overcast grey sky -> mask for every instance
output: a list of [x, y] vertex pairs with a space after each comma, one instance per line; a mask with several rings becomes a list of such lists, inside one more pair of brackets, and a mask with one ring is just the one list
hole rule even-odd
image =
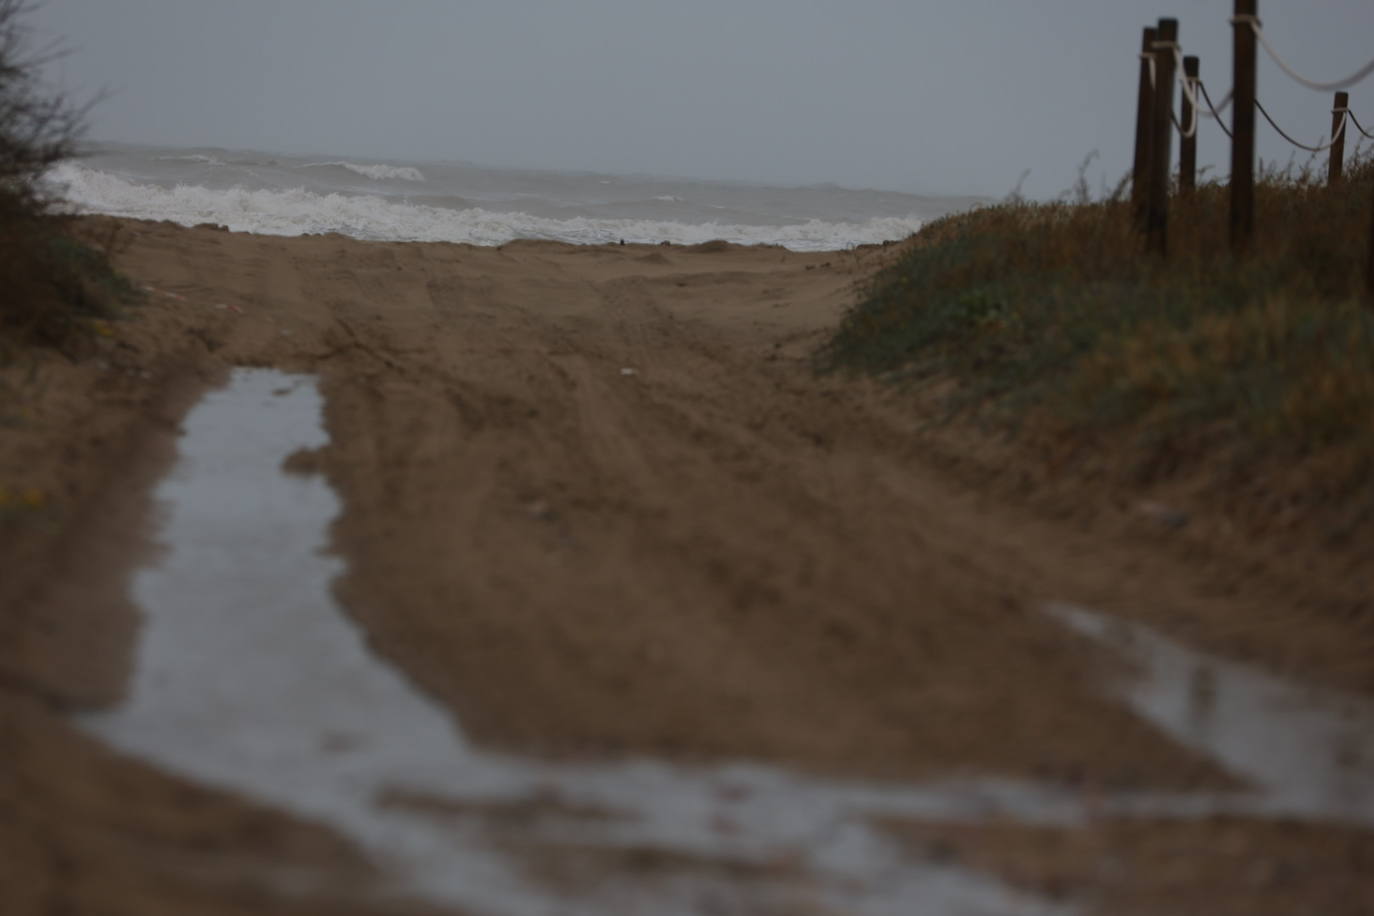
[[[92, 138], [124, 141], [414, 159], [455, 159], [491, 165], [843, 185], [934, 193], [1006, 194], [1028, 168], [1027, 193], [1050, 196], [1071, 186], [1084, 155], [1100, 152], [1092, 181], [1116, 181], [1130, 166], [1140, 29], [1163, 15], [1179, 17], [1185, 50], [1202, 56], [1203, 75], [1220, 97], [1230, 85], [1230, 0], [635, 0], [47, 0], [33, 24], [73, 50], [50, 74], [69, 91], [111, 91], [92, 116]], [[1345, 76], [1374, 55], [1374, 3], [1369, 0], [1263, 0], [1261, 10], [1268, 34], [1295, 66], [1321, 81]], [[1329, 127], [1330, 97], [1299, 88], [1263, 59], [1259, 95], [1284, 124], [1312, 143]], [[1353, 92], [1352, 106], [1374, 127], [1373, 78]], [[1226, 161], [1224, 137], [1204, 125], [1203, 161]], [[1290, 149], [1264, 129], [1261, 157], [1287, 162]]]

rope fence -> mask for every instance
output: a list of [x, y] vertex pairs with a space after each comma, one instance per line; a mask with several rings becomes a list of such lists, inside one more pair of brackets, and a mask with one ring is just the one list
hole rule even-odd
[[1290, 66], [1277, 52], [1264, 34], [1261, 20], [1254, 14], [1237, 14], [1231, 21], [1233, 25], [1249, 25], [1260, 43], [1270, 57], [1291, 79], [1307, 88], [1317, 91], [1336, 91], [1349, 89], [1358, 84], [1374, 72], [1374, 61], [1371, 61], [1351, 76], [1345, 79], [1331, 82], [1320, 82], [1307, 79]]
[[1280, 127], [1261, 102], [1256, 100], [1256, 108], [1279, 135], [1295, 147], [1314, 153], [1319, 153], [1331, 150], [1345, 139], [1345, 119], [1341, 119], [1340, 125], [1330, 142], [1320, 146], [1313, 146], [1305, 144], [1294, 138]]
[[1347, 108], [1341, 109], [1333, 109], [1333, 112], [1339, 112], [1344, 114], [1354, 125], [1358, 132], [1368, 139], [1374, 140], [1374, 134], [1366, 130], [1356, 116], [1353, 111]]
[[[1171, 51], [1175, 61], [1176, 79], [1192, 115], [1187, 126], [1171, 112], [1172, 123], [1182, 138], [1189, 139], [1196, 135], [1199, 117], [1214, 120], [1229, 139], [1234, 134], [1226, 125], [1221, 114], [1233, 103], [1234, 91], [1228, 92], [1220, 104], [1214, 103], [1201, 80], [1184, 75], [1185, 60], [1181, 45], [1177, 42], [1154, 41], [1152, 45], [1155, 51]], [[1257, 98], [1255, 107], [1276, 132], [1293, 146], [1312, 153], [1326, 152], [1338, 144], [1344, 137], [1347, 118], [1355, 123], [1356, 128], [1365, 138], [1374, 140], [1374, 134], [1364, 129], [1352, 111], [1347, 107], [1332, 108], [1332, 113], [1345, 116], [1328, 143], [1318, 146], [1312, 146], [1296, 139], [1277, 122]], [[1302, 85], [1319, 90], [1344, 88], [1356, 84], [1374, 72], [1374, 60], [1348, 79], [1331, 83], [1319, 83], [1304, 79], [1292, 71], [1265, 41], [1264, 45], [1277, 64]], [[1158, 67], [1156, 53], [1143, 52], [1139, 55], [1149, 66], [1149, 83], [1152, 89], [1156, 87]], [[1258, 17], [1233, 17], [1232, 23], [1252, 24], [1262, 40], [1263, 34], [1258, 23]], [[1206, 110], [1203, 109], [1202, 100], [1206, 100]]]
[[1221, 113], [1232, 103], [1232, 94], [1228, 93], [1220, 105], [1214, 104], [1204, 82], [1199, 82], [1198, 87], [1210, 110], [1205, 116], [1215, 120], [1218, 126], [1228, 138], [1233, 138], [1233, 131], [1226, 125]]
[[[1258, 114], [1286, 143], [1314, 154], [1329, 153], [1328, 183], [1333, 186], [1343, 180], [1345, 146], [1353, 131], [1365, 139], [1374, 140], [1374, 132], [1366, 130], [1350, 106], [1348, 90], [1374, 74], [1374, 60], [1343, 79], [1332, 81], [1313, 80], [1301, 74], [1282, 57], [1266, 35], [1258, 9], [1259, 0], [1234, 0], [1233, 31], [1235, 47], [1232, 88], [1216, 103], [1199, 75], [1199, 58], [1185, 55], [1176, 19], [1160, 19], [1156, 27], [1145, 28], [1141, 47], [1135, 158], [1132, 187], [1132, 205], [1150, 252], [1167, 256], [1168, 204], [1175, 187], [1171, 162], [1174, 133], [1181, 138], [1176, 192], [1187, 195], [1196, 187], [1196, 145], [1201, 121], [1214, 122], [1231, 142], [1230, 221], [1232, 248], [1238, 252], [1247, 249], [1254, 231], [1255, 137]], [[1315, 145], [1302, 142], [1282, 126], [1255, 95], [1259, 47], [1295, 83], [1318, 92], [1335, 92], [1329, 136]], [[1374, 300], [1374, 234], [1371, 230], [1367, 284]], [[1181, 110], [1175, 113], [1175, 86]]]

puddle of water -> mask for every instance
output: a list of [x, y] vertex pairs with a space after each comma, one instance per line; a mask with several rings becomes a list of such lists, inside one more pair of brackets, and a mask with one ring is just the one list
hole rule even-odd
[[[1082, 817], [1077, 798], [1037, 787], [1000, 782], [909, 789], [809, 780], [764, 767], [683, 768], [650, 761], [563, 765], [483, 752], [467, 743], [449, 712], [413, 690], [403, 677], [373, 654], [331, 598], [329, 584], [343, 564], [322, 551], [340, 503], [323, 479], [283, 474], [280, 464], [293, 451], [325, 445], [319, 395], [311, 378], [242, 369], [187, 416], [177, 467], [155, 494], [164, 511], [162, 559], [136, 576], [132, 590], [145, 615], [138, 662], [126, 705], [79, 719], [82, 726], [110, 744], [163, 767], [329, 825], [370, 853], [387, 877], [386, 893], [421, 898], [495, 916], [531, 916], [622, 913], [689, 914], [843, 913], [885, 915], [982, 916], [1064, 913], [966, 871], [912, 860], [871, 823], [874, 815], [949, 818], [1005, 816], [1052, 822]], [[552, 888], [530, 875], [530, 856], [568, 848], [609, 853], [610, 870], [577, 887]], [[645, 875], [615, 864], [614, 853], [648, 849], [692, 865]], [[496, 803], [527, 804], [541, 816], [492, 821]], [[397, 798], [433, 800], [433, 804], [397, 804]]]
[[[1047, 610], [1065, 626], [1116, 648], [1136, 663], [1140, 676], [1122, 681], [1122, 700], [1182, 743], [1214, 758], [1254, 785], [1254, 792], [1195, 796], [1133, 795], [1091, 799], [1029, 783], [998, 781], [906, 787], [818, 780], [759, 766], [681, 767], [650, 761], [564, 765], [486, 752], [467, 743], [450, 712], [412, 689], [406, 678], [370, 653], [361, 635], [334, 603], [328, 586], [343, 564], [324, 552], [329, 524], [341, 507], [324, 479], [283, 474], [280, 464], [294, 450], [324, 446], [320, 397], [311, 378], [243, 369], [187, 416], [178, 465], [155, 493], [165, 510], [164, 557], [134, 579], [134, 596], [146, 614], [138, 663], [126, 705], [79, 721], [111, 745], [184, 775], [325, 823], [367, 851], [387, 875], [385, 893], [420, 898], [494, 916], [571, 916], [614, 913], [697, 914], [841, 913], [880, 916], [1029, 916], [1067, 911], [1014, 893], [985, 877], [913, 859], [874, 825], [875, 818], [1072, 824], [1097, 816], [1191, 817], [1224, 811], [1374, 824], [1374, 714], [1369, 703], [1294, 687], [1262, 673], [1187, 650], [1145, 629], [1064, 605]], [[531, 864], [569, 851], [605, 856], [580, 885], [555, 888], [532, 875]], [[668, 866], [648, 875], [617, 855], [652, 849]]]
[[1137, 676], [1123, 679], [1118, 693], [1129, 706], [1180, 743], [1209, 756], [1252, 785], [1254, 792], [1242, 798], [1216, 801], [1215, 807], [1258, 815], [1298, 817], [1322, 821], [1374, 826], [1374, 704], [1363, 698], [1292, 684], [1258, 669], [1217, 659], [1177, 644], [1143, 626], [1065, 605], [1054, 605], [1048, 612], [1073, 630], [1116, 649], [1136, 665]]

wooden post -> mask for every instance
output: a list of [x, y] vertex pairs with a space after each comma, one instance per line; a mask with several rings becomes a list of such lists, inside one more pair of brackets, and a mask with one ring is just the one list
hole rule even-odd
[[1339, 183], [1343, 176], [1343, 163], [1346, 135], [1342, 128], [1347, 122], [1347, 112], [1349, 101], [1348, 92], [1336, 92], [1334, 97], [1332, 119], [1332, 134], [1333, 144], [1330, 151], [1328, 183], [1333, 186]]
[[1178, 21], [1174, 19], [1162, 19], [1158, 22], [1155, 55], [1155, 72], [1156, 76], [1152, 125], [1147, 224], [1147, 248], [1150, 253], [1167, 256], [1168, 210], [1170, 189], [1172, 144], [1174, 132], [1173, 121], [1173, 91], [1176, 69], [1174, 52], [1178, 37]]
[[[1145, 231], [1149, 182], [1149, 165], [1151, 153], [1151, 134], [1154, 91], [1151, 76], [1150, 60], [1142, 56], [1139, 62], [1140, 66], [1134, 162], [1132, 188], [1132, 202], [1136, 223], [1141, 231]], [[1148, 27], [1143, 30], [1142, 55], [1154, 55], [1156, 28]]]
[[[1374, 220], [1372, 220], [1369, 238], [1369, 250], [1367, 264], [1367, 273], [1366, 277], [1367, 285], [1367, 292], [1366, 305], [1374, 309]], [[1374, 212], [1374, 207], [1370, 209]]]
[[1182, 93], [1181, 114], [1181, 123], [1186, 127], [1193, 126], [1193, 136], [1184, 136], [1181, 141], [1180, 154], [1180, 177], [1179, 182], [1181, 193], [1188, 196], [1196, 189], [1197, 166], [1197, 130], [1199, 115], [1195, 109], [1194, 96], [1190, 96], [1189, 90], [1196, 93], [1196, 80], [1200, 72], [1200, 59], [1195, 56], [1186, 56], [1184, 60], [1184, 71], [1188, 86]]
[[[1257, 63], [1257, 41], [1251, 22], [1247, 20], [1233, 23], [1234, 64], [1233, 81], [1233, 135], [1231, 165], [1231, 197], [1230, 228], [1232, 250], [1238, 253], [1248, 249], [1254, 233], [1255, 213], [1255, 147]], [[1253, 17], [1258, 15], [1258, 0], [1235, 0], [1234, 8], [1236, 17]]]

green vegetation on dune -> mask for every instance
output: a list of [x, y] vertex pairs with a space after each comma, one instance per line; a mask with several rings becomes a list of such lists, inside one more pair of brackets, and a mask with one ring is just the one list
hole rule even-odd
[[44, 187], [41, 177], [56, 163], [74, 154], [83, 113], [61, 96], [45, 92], [37, 77], [43, 58], [30, 55], [24, 19], [31, 6], [24, 0], [0, 0], [0, 358], [8, 343], [38, 343], [62, 346], [95, 328], [90, 319], [110, 316], [135, 296], [132, 287], [114, 272], [107, 257], [109, 246], [75, 236], [70, 220], [55, 211], [53, 198]]
[[944, 219], [919, 233], [903, 256], [873, 278], [819, 357], [822, 367], [917, 382], [928, 379], [957, 382], [948, 407], [1056, 442], [1127, 441], [1147, 468], [1159, 454], [1197, 456], [1222, 450], [1242, 464], [1272, 458], [1340, 454], [1330, 492], [1369, 487], [1374, 458], [1374, 318], [1365, 284], [1374, 183], [1374, 161], [1355, 162], [1343, 184], [1331, 189], [1308, 173], [1267, 174], [1257, 192], [1257, 239], [1250, 254], [1237, 258], [1228, 251], [1228, 188], [1212, 184], [1173, 202], [1169, 259], [1147, 257], [1126, 200], [1043, 204], [1012, 202]]

